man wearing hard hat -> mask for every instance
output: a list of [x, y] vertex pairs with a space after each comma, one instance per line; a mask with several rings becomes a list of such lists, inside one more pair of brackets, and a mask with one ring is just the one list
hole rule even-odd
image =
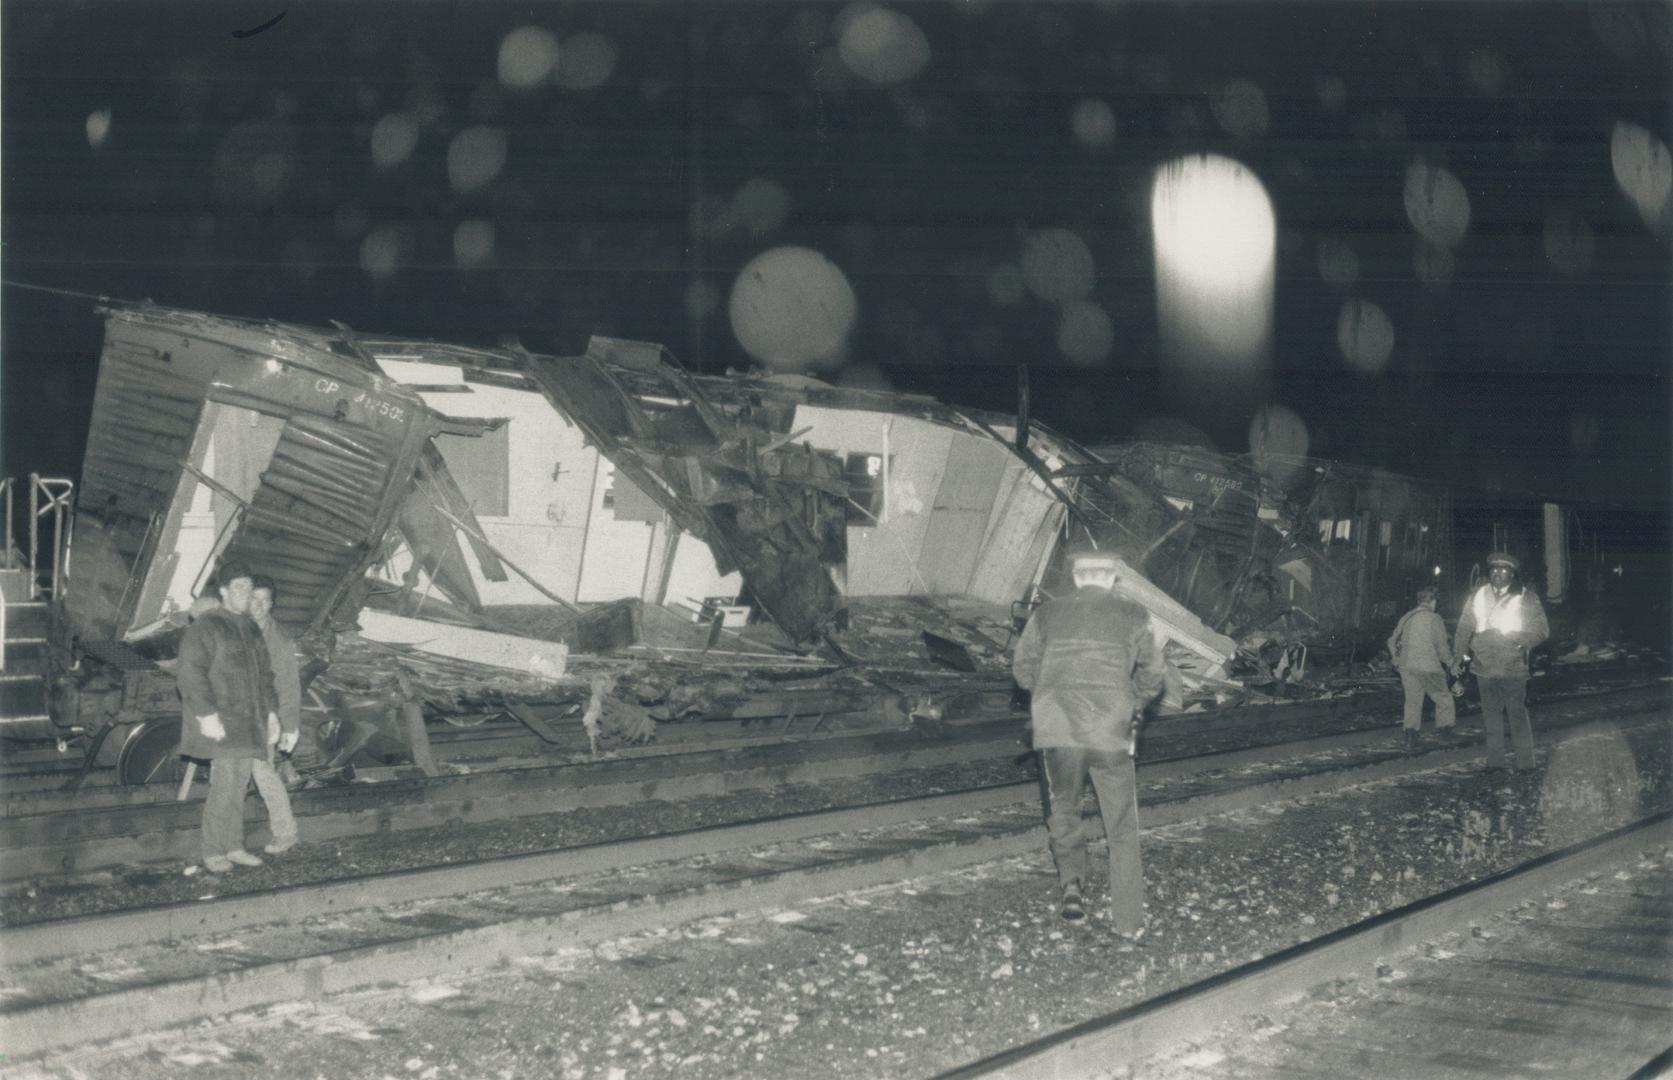
[[1454, 652], [1459, 658], [1468, 658], [1480, 692], [1489, 770], [1506, 768], [1504, 727], [1508, 720], [1518, 769], [1534, 768], [1533, 736], [1525, 699], [1529, 670], [1529, 653], [1550, 636], [1546, 615], [1536, 595], [1515, 581], [1520, 566], [1515, 556], [1498, 551], [1487, 558], [1489, 581], [1474, 592], [1464, 607], [1455, 633]]
[[1067, 559], [1076, 587], [1072, 593], [1052, 599], [1036, 610], [1018, 641], [1011, 667], [1017, 683], [1032, 692], [1033, 741], [1047, 786], [1050, 847], [1061, 883], [1061, 915], [1074, 921], [1084, 917], [1083, 894], [1088, 871], [1088, 827], [1079, 806], [1089, 780], [1096, 794], [1110, 853], [1110, 917], [1116, 932], [1136, 939], [1144, 930], [1144, 887], [1139, 846], [1134, 758], [1136, 714], [1163, 688], [1164, 662], [1144, 608], [1113, 593], [1119, 565], [1112, 554], [1092, 548], [1071, 549]]

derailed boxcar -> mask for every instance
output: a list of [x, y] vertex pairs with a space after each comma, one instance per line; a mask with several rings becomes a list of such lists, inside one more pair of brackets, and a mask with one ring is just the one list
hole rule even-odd
[[171, 757], [179, 720], [179, 700], [167, 668], [191, 604], [218, 562], [235, 557], [276, 580], [275, 618], [308, 649], [327, 651], [334, 609], [358, 605], [352, 590], [378, 555], [443, 421], [416, 395], [383, 376], [349, 333], [230, 318], [146, 305], [103, 308], [105, 336], [72, 532], [69, 570], [53, 623], [54, 705], [48, 737], [90, 736], [87, 763], [116, 761], [126, 781], [142, 780]]
[[1135, 442], [1095, 448], [1107, 464], [1101, 472], [1161, 494], [1180, 517], [1149, 545], [1141, 567], [1157, 584], [1216, 628], [1257, 650], [1263, 641], [1302, 642], [1328, 653], [1364, 656], [1374, 652], [1421, 585], [1452, 589], [1452, 488], [1383, 470], [1312, 458], [1257, 461], [1253, 455], [1230, 455], [1200, 447]]

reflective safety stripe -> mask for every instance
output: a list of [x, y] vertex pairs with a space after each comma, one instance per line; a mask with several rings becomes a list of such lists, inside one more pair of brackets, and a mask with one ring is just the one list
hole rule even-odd
[[1479, 588], [1472, 601], [1475, 622], [1478, 629], [1494, 629], [1506, 634], [1520, 632], [1523, 627], [1521, 593], [1508, 593], [1502, 598], [1495, 601], [1491, 585]]

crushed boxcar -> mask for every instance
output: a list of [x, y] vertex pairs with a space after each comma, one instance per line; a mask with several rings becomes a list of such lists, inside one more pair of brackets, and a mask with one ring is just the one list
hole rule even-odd
[[1145, 549], [1142, 569], [1158, 585], [1217, 629], [1243, 642], [1300, 642], [1329, 654], [1369, 655], [1420, 585], [1452, 586], [1452, 489], [1390, 472], [1319, 459], [1288, 459], [1279, 466], [1251, 455], [1228, 455], [1200, 447], [1134, 442], [1097, 447], [1102, 475], [1114, 475], [1161, 495], [1179, 517]]
[[1173, 667], [1172, 705], [1192, 689], [1219, 695], [1243, 634], [1315, 639], [1367, 626], [1385, 603], [1366, 583], [1389, 583], [1428, 547], [1401, 541], [1439, 503], [1383, 477], [1313, 464], [1279, 485], [1244, 461], [1189, 448], [1134, 444], [1093, 452], [1028, 419], [952, 407], [928, 397], [840, 388], [806, 377], [693, 375], [659, 344], [598, 337], [577, 357], [447, 344], [131, 305], [105, 308], [106, 339], [74, 525], [74, 556], [53, 634], [63, 661], [52, 731], [90, 737], [89, 764], [114, 758], [125, 779], [148, 779], [171, 760], [179, 706], [167, 668], [191, 601], [218, 560], [238, 557], [279, 580], [278, 618], [316, 659], [308, 710], [333, 728], [341, 761], [361, 752], [435, 769], [423, 731], [426, 716], [466, 726], [510, 716], [550, 743], [570, 746], [583, 730], [586, 751], [652, 738], [658, 724], [691, 719], [751, 720], [866, 713], [900, 723], [1009, 701], [1006, 647], [1036, 601], [1067, 585], [1053, 559], [1065, 536], [1088, 535], [1128, 563], [1122, 588], [1150, 611]]
[[[223, 317], [146, 304], [103, 307], [105, 330], [86, 451], [69, 533], [62, 587], [52, 619], [53, 706], [41, 737], [88, 737], [87, 764], [113, 760], [129, 779], [148, 776], [170, 757], [179, 722], [178, 697], [167, 669], [192, 602], [219, 561], [238, 558], [276, 579], [275, 618], [322, 662], [328, 659], [334, 622], [352, 621], [364, 572], [379, 556], [419, 478], [454, 494], [430, 440], [453, 426], [376, 367], [350, 332]], [[425, 550], [438, 573], [458, 556]]]

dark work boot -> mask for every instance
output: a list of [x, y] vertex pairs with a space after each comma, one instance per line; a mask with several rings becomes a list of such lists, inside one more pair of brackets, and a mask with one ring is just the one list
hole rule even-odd
[[1065, 920], [1077, 921], [1083, 919], [1085, 915], [1080, 888], [1078, 882], [1072, 882], [1064, 887], [1060, 907], [1060, 914]]
[[1411, 729], [1404, 729], [1402, 739], [1403, 750], [1408, 753], [1414, 752], [1418, 749], [1419, 743], [1419, 733]]

